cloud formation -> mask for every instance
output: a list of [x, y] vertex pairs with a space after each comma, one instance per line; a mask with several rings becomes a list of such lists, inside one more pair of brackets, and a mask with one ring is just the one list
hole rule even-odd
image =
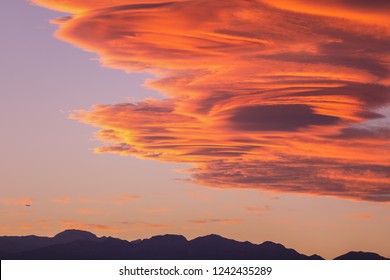
[[205, 224], [211, 224], [215, 223], [223, 225], [230, 225], [240, 223], [243, 221], [240, 219], [200, 219], [198, 220], [189, 220], [188, 222], [192, 224], [202, 225]]
[[331, 196], [350, 199], [384, 202], [390, 202], [390, 143], [389, 130], [384, 127], [371, 127], [368, 121], [387, 117], [377, 112], [390, 104], [390, 21], [388, 17], [390, 6], [386, 1], [353, 1], [349, 0], [313, 1], [304, 0], [260, 1], [231, 0], [225, 1], [188, 0], [170, 2], [150, 1], [135, 1], [35, 0], [36, 3], [54, 9], [69, 12], [71, 16], [55, 21], [60, 26], [57, 37], [84, 49], [99, 54], [102, 65], [127, 71], [145, 71], [155, 74], [156, 78], [146, 85], [159, 91], [167, 98], [160, 100], [148, 99], [135, 104], [96, 105], [91, 111], [80, 111], [72, 115], [73, 119], [101, 128], [97, 137], [108, 145], [95, 150], [164, 161], [192, 163], [195, 167], [189, 170], [195, 183], [216, 188], [247, 188]]
[[69, 204], [71, 203], [71, 199], [68, 197], [57, 197], [50, 200], [54, 203], [63, 204]]
[[79, 202], [86, 204], [112, 204], [123, 205], [141, 200], [141, 196], [133, 194], [125, 193], [123, 193], [119, 195], [106, 195], [103, 197], [80, 197]]
[[22, 206], [29, 205], [33, 203], [33, 199], [31, 198], [26, 197], [22, 197], [20, 198], [0, 198], [0, 205], [12, 206], [17, 205]]
[[261, 207], [255, 206], [249, 206], [245, 208], [248, 211], [254, 213], [258, 215], [263, 215], [269, 212], [270, 212], [271, 208], [269, 205], [266, 205]]
[[121, 225], [124, 225], [126, 230], [136, 231], [143, 230], [158, 230], [165, 229], [173, 227], [172, 226], [168, 224], [160, 224], [150, 223], [132, 222], [121, 222]]
[[68, 229], [74, 229], [92, 231], [103, 231], [116, 232], [120, 231], [120, 228], [114, 227], [109, 226], [101, 224], [95, 224], [83, 223], [79, 221], [71, 220], [60, 220], [59, 223], [60, 227], [65, 230]]
[[374, 217], [374, 215], [366, 213], [352, 213], [348, 214], [345, 214], [342, 216], [348, 219], [351, 219], [361, 221], [365, 221], [372, 220]]

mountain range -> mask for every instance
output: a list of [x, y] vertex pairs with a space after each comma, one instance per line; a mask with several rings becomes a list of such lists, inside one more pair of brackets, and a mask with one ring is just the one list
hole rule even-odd
[[[322, 256], [314, 255], [308, 256], [279, 244], [268, 241], [260, 244], [255, 244], [248, 242], [241, 242], [215, 235], [209, 235], [189, 240], [180, 235], [165, 235], [155, 236], [148, 239], [129, 241], [111, 237], [98, 237], [90, 232], [72, 229], [63, 231], [53, 237], [25, 236], [6, 236], [0, 237], [0, 259], [19, 260], [142, 260], [173, 260], [177, 259], [186, 260], [283, 260], [323, 260]], [[334, 259], [339, 260], [384, 260], [388, 259], [375, 253], [363, 252], [349, 252]]]

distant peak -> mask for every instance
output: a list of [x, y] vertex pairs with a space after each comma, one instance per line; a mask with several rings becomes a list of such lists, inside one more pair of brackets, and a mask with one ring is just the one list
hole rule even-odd
[[265, 241], [262, 243], [260, 243], [265, 245], [270, 244], [268, 245], [273, 245], [277, 244], [277, 243], [270, 241]]
[[187, 241], [187, 240], [184, 236], [180, 235], [170, 234], [166, 234], [164, 235], [159, 235], [151, 237], [149, 240], [172, 240], [172, 241], [176, 240], [183, 241]]
[[388, 260], [388, 259], [376, 253], [368, 252], [364, 252], [360, 251], [356, 252], [357, 251], [352, 251], [345, 254], [335, 258], [335, 260]]
[[308, 257], [312, 260], [324, 260], [324, 258], [316, 254], [314, 254]]
[[236, 242], [240, 243], [240, 242], [233, 239], [231, 239], [215, 234], [209, 234], [209, 235], [198, 237], [190, 241], [193, 242], [201, 242], [214, 243], [218, 244], [230, 242]]
[[259, 245], [264, 246], [268, 246], [277, 247], [281, 247], [286, 248], [284, 245], [270, 241], [266, 241], [262, 243]]
[[198, 238], [202, 238], [215, 239], [226, 239], [226, 238], [216, 234], [211, 234], [204, 236]]
[[85, 240], [94, 240], [99, 238], [94, 234], [90, 232], [81, 230], [73, 229], [69, 229], [62, 232], [61, 232], [54, 236], [54, 239], [60, 239], [66, 241]]

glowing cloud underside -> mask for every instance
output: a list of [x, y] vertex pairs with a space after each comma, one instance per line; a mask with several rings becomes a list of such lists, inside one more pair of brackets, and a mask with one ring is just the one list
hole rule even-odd
[[220, 1], [201, 0], [168, 2], [152, 1], [62, 1], [34, 0], [37, 4], [72, 13], [71, 17], [55, 20], [59, 25], [58, 38], [100, 55], [102, 65], [127, 71], [147, 71], [155, 74], [157, 78], [146, 83], [166, 96], [165, 100], [148, 100], [135, 104], [96, 105], [92, 110], [77, 112], [72, 118], [101, 128], [98, 137], [109, 145], [96, 150], [164, 161], [191, 163], [195, 166], [190, 171], [194, 182], [205, 186], [223, 188], [245, 188], [324, 195], [359, 200], [390, 202], [390, 130], [382, 126], [368, 126], [371, 120], [385, 118], [377, 112], [390, 104], [390, 26], [388, 1], [349, 1], [313, 1], [295, 0], [273, 1], [246, 1], [242, 0]]

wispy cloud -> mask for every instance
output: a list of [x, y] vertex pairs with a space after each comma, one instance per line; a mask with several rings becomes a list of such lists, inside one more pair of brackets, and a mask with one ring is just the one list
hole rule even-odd
[[108, 195], [101, 197], [83, 197], [79, 198], [79, 202], [86, 204], [116, 204], [121, 205], [137, 201], [141, 199], [141, 196], [133, 194], [125, 193], [121, 193], [123, 194], [115, 195]]
[[20, 198], [0, 198], [0, 204], [5, 205], [9, 205], [7, 206], [14, 205], [28, 205], [32, 204], [33, 200], [32, 198], [24, 197]]
[[194, 200], [205, 201], [209, 201], [211, 198], [209, 194], [208, 193], [197, 188], [198, 189], [190, 189], [186, 191], [187, 195], [192, 199]]
[[29, 223], [23, 223], [25, 224], [21, 224], [19, 227], [20, 229], [25, 230], [29, 230], [33, 228], [33, 225]]
[[85, 215], [93, 215], [101, 213], [97, 210], [88, 208], [81, 208], [76, 210], [78, 214]]
[[9, 226], [7, 225], [0, 225], [0, 232], [7, 232], [5, 231], [9, 230]]
[[268, 213], [271, 209], [272, 208], [268, 205], [266, 205], [262, 207], [256, 206], [249, 206], [244, 209], [250, 212], [254, 213], [258, 215], [262, 215]]
[[389, 129], [385, 127], [370, 127], [369, 121], [386, 117], [377, 110], [390, 105], [390, 32], [388, 15], [390, 7], [386, 1], [321, 0], [245, 1], [241, 0], [221, 1], [191, 0], [157, 4], [161, 1], [64, 1], [34, 0], [38, 4], [75, 14], [56, 22], [60, 25], [57, 37], [89, 51], [99, 53], [102, 65], [127, 71], [147, 71], [155, 74], [156, 78], [147, 82], [147, 86], [158, 90], [167, 97], [163, 100], [148, 99], [134, 104], [95, 105], [92, 110], [75, 112], [71, 118], [100, 128], [97, 137], [108, 145], [95, 150], [164, 161], [193, 163], [192, 181], [205, 186], [223, 188], [246, 188], [331, 196], [349, 199], [390, 202], [390, 144]]
[[236, 224], [242, 222], [242, 220], [237, 218], [238, 219], [222, 219], [214, 218], [212, 219], [199, 219], [189, 220], [188, 222], [192, 224], [202, 225], [205, 224], [212, 224], [214, 223], [224, 225], [229, 225]]
[[160, 207], [158, 208], [148, 208], [144, 210], [146, 213], [155, 214], [159, 214], [172, 212], [174, 209], [170, 207]]
[[56, 197], [58, 198], [53, 198], [51, 201], [55, 203], [64, 204], [69, 204], [71, 203], [71, 199], [68, 197]]
[[148, 230], [158, 230], [171, 228], [172, 226], [168, 224], [160, 224], [152, 223], [134, 222], [122, 222], [121, 224], [125, 226], [123, 227], [127, 230], [135, 231]]
[[114, 227], [102, 224], [87, 223], [79, 222], [81, 221], [69, 220], [61, 220], [60, 222], [59, 220], [60, 227], [63, 229], [76, 229], [90, 231], [102, 231], [115, 232], [119, 232], [121, 229], [117, 227]]
[[361, 221], [365, 221], [370, 220], [374, 218], [374, 215], [367, 213], [348, 213], [350, 214], [346, 214], [342, 215], [344, 218], [356, 220]]
[[126, 204], [133, 201], [138, 201], [141, 197], [138, 195], [134, 195], [126, 193], [123, 194], [118, 196], [114, 196], [111, 200], [113, 203], [118, 204]]
[[48, 229], [52, 226], [48, 223], [50, 222], [46, 220], [39, 220], [35, 223], [41, 228], [44, 229]]

